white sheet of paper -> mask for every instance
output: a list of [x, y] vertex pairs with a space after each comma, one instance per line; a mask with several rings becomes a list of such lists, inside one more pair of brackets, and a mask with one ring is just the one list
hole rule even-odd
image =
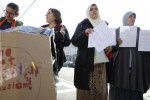
[[112, 37], [114, 37], [113, 42], [109, 45], [116, 45], [116, 29], [114, 28], [110, 28], [110, 30], [114, 36]]
[[139, 42], [138, 51], [150, 51], [150, 30], [140, 30], [139, 38]]
[[112, 33], [105, 21], [102, 20], [99, 25], [95, 28], [94, 27], [94, 32], [93, 33], [89, 35], [88, 45], [89, 49], [91, 47], [95, 47], [97, 50], [99, 52], [103, 50], [108, 46], [110, 46], [111, 43], [113, 43], [115, 37]]
[[120, 37], [122, 40], [122, 45], [121, 43], [120, 47], [136, 47], [136, 43], [137, 33], [137, 27], [135, 26], [121, 26], [120, 29]]

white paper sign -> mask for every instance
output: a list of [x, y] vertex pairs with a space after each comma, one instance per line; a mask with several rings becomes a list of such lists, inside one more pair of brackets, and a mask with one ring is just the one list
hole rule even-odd
[[101, 21], [99, 25], [95, 28], [94, 27], [94, 32], [93, 33], [89, 35], [88, 45], [89, 49], [91, 47], [95, 47], [97, 50], [99, 52], [103, 50], [108, 46], [110, 46], [111, 43], [113, 43], [115, 37], [112, 33], [105, 21]]
[[137, 27], [135, 26], [121, 26], [120, 29], [120, 37], [122, 40], [123, 41], [121, 45], [119, 46], [122, 47], [136, 47], [136, 43], [137, 33]]
[[138, 51], [150, 51], [150, 30], [140, 30], [139, 38], [139, 42]]
[[113, 42], [109, 45], [113, 46], [111, 45], [116, 45], [116, 29], [114, 28], [110, 28], [110, 30], [114, 36], [112, 37], [114, 37]]

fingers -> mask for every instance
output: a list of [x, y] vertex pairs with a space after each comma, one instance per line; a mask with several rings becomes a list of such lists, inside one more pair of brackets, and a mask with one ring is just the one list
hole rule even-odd
[[95, 31], [91, 28], [89, 28], [85, 30], [85, 33], [87, 36], [93, 32]]
[[60, 30], [60, 33], [63, 35], [65, 35], [65, 27], [63, 25]]
[[117, 42], [120, 46], [121, 45], [123, 41], [122, 40], [120, 37], [118, 40], [117, 38]]
[[108, 46], [105, 50], [107, 53], [106, 54], [112, 51], [112, 46]]

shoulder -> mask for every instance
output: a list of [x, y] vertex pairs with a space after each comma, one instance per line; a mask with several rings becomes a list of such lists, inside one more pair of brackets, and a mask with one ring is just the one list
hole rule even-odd
[[45, 24], [40, 27], [45, 28], [49, 26], [49, 24]]
[[141, 30], [140, 27], [137, 27], [137, 30]]
[[[22, 21], [16, 21], [16, 26], [20, 26], [24, 24], [23, 23]], [[6, 17], [1, 17], [0, 20], [0, 22], [4, 20], [5, 18]]]
[[140, 33], [141, 28], [137, 26], [137, 33]]
[[81, 24], [85, 24], [90, 23], [90, 22], [87, 18], [83, 20], [79, 23]]
[[16, 21], [16, 26], [22, 26], [23, 24], [23, 22], [21, 21]]
[[93, 27], [89, 20], [87, 18], [83, 20], [78, 24], [78, 26], [83, 27], [88, 27], [86, 28]]

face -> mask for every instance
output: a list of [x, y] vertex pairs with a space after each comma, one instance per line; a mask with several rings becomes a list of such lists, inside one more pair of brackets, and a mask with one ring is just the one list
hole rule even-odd
[[96, 5], [92, 5], [94, 6], [91, 6], [90, 11], [89, 13], [91, 18], [93, 19], [97, 19], [98, 17], [98, 9]]
[[52, 12], [53, 11], [49, 10], [48, 11], [46, 15], [46, 20], [49, 24], [50, 23], [54, 22], [55, 18], [55, 17]]
[[9, 22], [10, 21], [14, 20], [14, 19], [16, 16], [16, 11], [10, 7], [6, 7], [6, 12], [5, 10], [6, 18]]
[[130, 16], [127, 21], [127, 22], [129, 26], [133, 26], [135, 22], [136, 17], [134, 16], [136, 15], [130, 15]]

